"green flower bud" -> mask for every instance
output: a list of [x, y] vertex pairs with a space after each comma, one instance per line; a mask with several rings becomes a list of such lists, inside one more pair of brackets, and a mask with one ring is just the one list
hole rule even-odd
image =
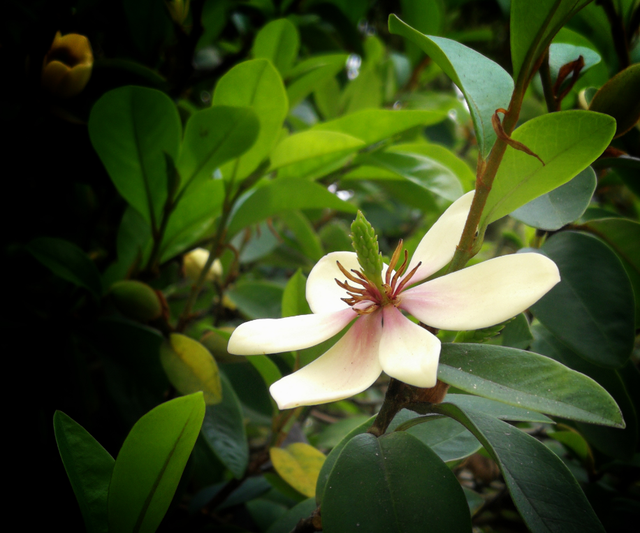
[[356, 218], [351, 226], [352, 233], [351, 235], [353, 246], [363, 273], [369, 281], [382, 290], [382, 271], [383, 263], [379, 248], [377, 237], [373, 228], [363, 215], [361, 211], [358, 211]]
[[129, 318], [142, 322], [147, 322], [159, 317], [162, 312], [162, 305], [155, 291], [147, 285], [141, 282], [133, 280], [125, 280], [114, 283], [110, 289], [110, 297], [117, 309], [124, 315]]

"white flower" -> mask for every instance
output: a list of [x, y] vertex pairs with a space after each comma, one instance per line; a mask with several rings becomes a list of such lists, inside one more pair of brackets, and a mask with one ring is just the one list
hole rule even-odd
[[441, 344], [437, 337], [402, 314], [401, 309], [428, 326], [449, 330], [472, 330], [491, 326], [507, 320], [531, 306], [561, 279], [554, 261], [536, 253], [522, 253], [499, 257], [412, 287], [408, 287], [431, 276], [451, 260], [465, 224], [473, 197], [473, 191], [454, 202], [426, 234], [418, 246], [408, 266], [404, 263], [395, 272], [400, 246], [391, 262], [391, 272], [384, 266], [385, 295], [359, 278], [360, 267], [355, 252], [335, 252], [324, 256], [311, 271], [306, 284], [306, 297], [313, 314], [277, 319], [261, 319], [244, 323], [235, 330], [228, 344], [228, 352], [239, 355], [268, 354], [308, 348], [329, 339], [355, 320], [348, 332], [327, 352], [305, 367], [273, 384], [269, 390], [281, 409], [331, 402], [352, 396], [368, 388], [382, 372], [411, 385], [426, 388], [435, 386]]
[[[185, 255], [183, 260], [185, 276], [195, 282], [197, 281], [208, 260], [210, 252], [208, 250], [201, 248], [196, 248]], [[219, 259], [215, 259], [210, 268], [206, 276], [206, 280], [210, 281], [214, 281], [222, 276], [223, 272], [222, 264]]]

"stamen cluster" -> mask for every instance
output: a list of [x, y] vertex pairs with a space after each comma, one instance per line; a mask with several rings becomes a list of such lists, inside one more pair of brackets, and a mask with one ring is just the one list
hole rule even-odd
[[[386, 305], [392, 305], [397, 306], [399, 302], [399, 296], [422, 263], [420, 263], [402, 279], [408, 264], [408, 252], [401, 247], [404, 241], [400, 240], [394, 252], [385, 275], [384, 281], [380, 287], [376, 286], [373, 282], [366, 277], [362, 271], [353, 269], [349, 272], [336, 260], [337, 266], [347, 279], [343, 283], [335, 278], [336, 284], [348, 292], [349, 298], [342, 298], [342, 300], [354, 308], [358, 314], [368, 314]], [[396, 265], [404, 251], [404, 261], [394, 274]], [[351, 285], [349, 281], [356, 285]]]

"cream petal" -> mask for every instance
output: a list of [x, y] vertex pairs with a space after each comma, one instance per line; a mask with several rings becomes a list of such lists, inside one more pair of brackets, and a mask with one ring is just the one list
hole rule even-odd
[[259, 319], [244, 323], [235, 329], [229, 341], [228, 348], [229, 353], [240, 355], [251, 355], [276, 353], [307, 348], [318, 344], [332, 337], [346, 327], [348, 323], [356, 317], [356, 313], [349, 308], [332, 313], [314, 314], [296, 316], [279, 319]]
[[345, 277], [337, 266], [338, 261], [348, 271], [353, 269], [360, 270], [360, 266], [357, 259], [357, 255], [353, 252], [333, 252], [322, 257], [310, 272], [306, 285], [306, 298], [312, 311], [318, 313], [334, 312], [350, 306], [340, 298], [349, 298], [347, 292], [336, 284], [336, 280], [345, 281]]
[[400, 311], [392, 306], [388, 306], [383, 309], [383, 320], [382, 335], [380, 343], [380, 362], [383, 370], [390, 376], [411, 385], [419, 387], [428, 388], [435, 386], [437, 379], [438, 364], [441, 346], [440, 340], [433, 334], [404, 317]]
[[331, 349], [314, 361], [300, 370], [277, 381], [270, 388], [270, 392], [280, 409], [288, 409], [303, 405], [315, 405], [347, 398], [363, 391], [376, 381], [382, 371], [378, 358], [379, 349], [381, 312], [360, 316], [352, 327]]
[[422, 263], [411, 280], [412, 284], [423, 280], [439, 270], [451, 260], [462, 234], [475, 192], [471, 191], [458, 199], [445, 211], [424, 236], [415, 251], [406, 272], [409, 272], [421, 262]]
[[402, 293], [400, 307], [410, 313], [424, 323], [435, 328], [460, 331], [477, 329], [491, 326], [504, 321], [527, 309], [551, 289], [560, 279], [558, 268], [553, 261], [538, 253], [521, 253], [496, 258], [441, 277], [412, 288]]

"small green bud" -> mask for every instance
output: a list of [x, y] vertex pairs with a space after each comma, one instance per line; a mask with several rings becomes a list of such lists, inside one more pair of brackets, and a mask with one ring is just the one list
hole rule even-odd
[[382, 271], [383, 263], [379, 248], [377, 237], [373, 228], [363, 215], [361, 211], [358, 211], [356, 218], [351, 226], [352, 233], [351, 238], [360, 265], [363, 273], [367, 278], [372, 283], [382, 290]]
[[162, 305], [154, 289], [143, 283], [135, 280], [125, 280], [114, 283], [110, 289], [110, 296], [117, 309], [123, 314], [129, 318], [142, 322], [146, 322], [158, 318], [162, 312]]

